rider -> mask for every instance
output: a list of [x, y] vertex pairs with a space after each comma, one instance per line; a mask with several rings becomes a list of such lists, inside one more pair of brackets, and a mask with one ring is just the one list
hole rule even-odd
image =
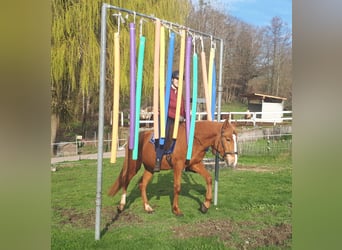
[[[177, 70], [172, 73], [172, 81], [170, 94], [170, 98], [168, 110], [168, 114], [166, 126], [166, 136], [165, 147], [160, 145], [157, 146], [156, 153], [156, 161], [155, 165], [154, 172], [159, 172], [160, 170], [161, 161], [165, 150], [167, 150], [170, 148], [172, 140], [172, 135], [174, 124], [176, 113], [177, 99], [177, 95], [179, 76], [179, 71]], [[182, 97], [181, 101], [180, 116], [179, 122], [183, 122], [185, 116], [184, 101]]]

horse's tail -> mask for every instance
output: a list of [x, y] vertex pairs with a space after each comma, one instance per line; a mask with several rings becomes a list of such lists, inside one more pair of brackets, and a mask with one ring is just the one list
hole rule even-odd
[[111, 187], [108, 192], [108, 196], [113, 196], [118, 192], [121, 187], [119, 179], [119, 177], [118, 177], [114, 184]]
[[125, 157], [122, 169], [121, 170], [119, 175], [116, 180], [113, 184], [108, 191], [108, 195], [111, 196], [115, 196], [118, 191], [122, 188], [126, 179], [128, 167], [128, 161], [129, 157], [128, 154], [129, 150], [127, 145], [126, 144], [125, 153]]

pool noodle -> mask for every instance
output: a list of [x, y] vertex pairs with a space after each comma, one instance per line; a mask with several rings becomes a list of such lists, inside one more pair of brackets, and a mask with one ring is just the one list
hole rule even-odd
[[118, 122], [119, 104], [119, 100], [120, 94], [119, 96], [120, 76], [120, 49], [119, 32], [114, 33], [114, 78], [113, 99], [113, 106], [112, 127], [112, 134], [111, 151], [111, 155], [110, 162], [112, 163], [116, 163], [117, 150], [118, 128]]
[[134, 146], [134, 138], [135, 118], [135, 105], [136, 77], [136, 50], [135, 45], [135, 25], [134, 23], [130, 23], [130, 124], [129, 145], [129, 149], [132, 150]]
[[216, 102], [216, 70], [215, 61], [213, 64], [213, 71], [212, 88], [212, 102], [211, 106], [212, 110], [212, 117], [213, 121], [215, 118]]
[[153, 105], [153, 109], [154, 129], [154, 138], [157, 139], [159, 138], [159, 102], [158, 90], [159, 84], [159, 72], [160, 42], [160, 33], [161, 23], [159, 19], [157, 19], [155, 25], [155, 38], [154, 59], [154, 78]]
[[196, 116], [195, 118], [197, 103], [198, 81], [198, 57], [196, 53], [194, 53], [193, 58], [193, 86], [192, 105], [192, 113], [190, 129], [189, 137], [189, 141], [187, 151], [187, 155], [186, 159], [189, 160], [191, 159], [192, 155], [193, 144], [194, 138], [195, 126]]
[[190, 85], [190, 76], [191, 72], [190, 69], [191, 53], [192, 37], [188, 36], [187, 38], [186, 45], [186, 49], [185, 68], [185, 87], [186, 93], [185, 104], [185, 108], [186, 128], [186, 133], [187, 143], [189, 142], [190, 122], [190, 102], [191, 96], [190, 98], [191, 92], [190, 94], [191, 89]]
[[180, 111], [181, 104], [182, 98], [183, 81], [184, 69], [184, 64], [185, 44], [185, 30], [181, 30], [181, 41], [180, 54], [179, 73], [179, 79], [177, 95], [177, 101], [175, 119], [174, 126], [173, 137], [171, 138], [175, 139], [177, 138], [179, 125]]
[[[215, 50], [216, 49], [212, 48], [210, 50], [209, 62], [208, 81], [208, 92], [209, 102], [208, 102], [210, 110], [212, 110], [211, 107], [212, 91], [212, 80], [213, 68], [214, 56]], [[212, 113], [211, 116], [212, 118]]]
[[165, 138], [165, 87], [165, 30], [164, 26], [162, 26], [160, 32], [160, 67], [159, 80], [159, 84], [160, 110], [159, 108], [160, 114], [159, 118], [160, 120], [160, 138]]
[[[142, 86], [143, 70], [144, 56], [145, 44], [145, 40], [146, 40], [144, 36], [141, 36], [140, 39], [138, 57], [137, 79], [136, 100], [136, 111], [140, 111], [141, 99]], [[138, 152], [139, 134], [140, 114], [140, 112], [136, 112], [135, 121], [136, 126], [135, 127], [135, 136], [133, 152], [132, 157], [133, 160], [137, 160], [138, 156]]]
[[204, 89], [206, 104], [207, 116], [207, 120], [213, 120], [210, 118], [212, 118], [210, 106], [209, 99], [208, 89], [207, 76], [206, 59], [205, 52], [203, 51], [201, 52], [201, 56], [202, 74], [202, 78]]
[[[167, 67], [166, 80], [165, 99], [165, 120], [167, 124], [168, 111], [169, 107], [170, 94], [172, 79], [172, 72], [173, 64], [174, 50], [175, 36], [174, 32], [171, 32], [170, 35], [168, 51], [168, 58]], [[166, 138], [161, 138], [159, 142], [161, 144], [159, 145], [164, 145], [165, 139]], [[163, 128], [166, 129], [166, 128], [167, 127]]]

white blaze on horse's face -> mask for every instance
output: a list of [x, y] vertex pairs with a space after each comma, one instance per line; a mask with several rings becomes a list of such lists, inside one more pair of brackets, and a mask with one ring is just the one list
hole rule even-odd
[[232, 139], [233, 140], [229, 141], [229, 149], [226, 153], [225, 151], [225, 159], [229, 166], [231, 166], [235, 168], [237, 164], [238, 157], [237, 152], [237, 138], [235, 134], [232, 135]]
[[238, 158], [237, 151], [238, 153], [237, 148], [237, 139], [235, 134], [233, 134], [234, 150], [235, 154], [234, 152], [234, 160], [233, 167], [236, 167]]

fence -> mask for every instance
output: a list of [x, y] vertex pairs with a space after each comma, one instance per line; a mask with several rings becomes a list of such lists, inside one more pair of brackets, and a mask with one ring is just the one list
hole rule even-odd
[[[261, 128], [246, 128], [238, 133], [238, 151], [239, 155], [261, 156], [264, 155], [274, 155], [287, 152], [291, 153], [292, 143], [292, 129], [291, 125], [278, 125], [273, 127]], [[92, 140], [87, 140], [68, 142], [53, 143], [54, 151], [52, 157], [60, 157], [80, 155], [93, 154], [97, 153], [97, 139]], [[104, 140], [104, 152], [111, 152], [111, 138], [108, 133], [107, 140]], [[127, 143], [127, 137], [123, 138], [119, 138], [117, 146], [119, 150], [124, 150]]]
[[[98, 141], [96, 140], [81, 140], [83, 141], [70, 142], [66, 142], [52, 143], [51, 145], [53, 148], [52, 156], [55, 157], [63, 157], [80, 155], [93, 154], [97, 153], [97, 149]], [[117, 149], [120, 150], [124, 150], [127, 143], [127, 139], [125, 138], [120, 138], [122, 139], [118, 139]], [[111, 150], [111, 139], [106, 139], [108, 140], [104, 140], [104, 152], [110, 152]]]
[[257, 137], [253, 137], [252, 140], [243, 141], [239, 141], [238, 146], [238, 151], [240, 155], [257, 156], [273, 155], [277, 155], [283, 153], [291, 153], [292, 145], [292, 134], [273, 134], [275, 135], [270, 135], [266, 137], [265, 136]]
[[[292, 122], [292, 111], [268, 112], [249, 112], [221, 112], [221, 121], [228, 118], [230, 122], [247, 124], [255, 126], [259, 123], [270, 123], [274, 125], [279, 124], [285, 122]], [[153, 112], [149, 112], [142, 109], [140, 124], [153, 124]], [[196, 120], [207, 120], [207, 112], [196, 112]], [[119, 122], [120, 126], [124, 126], [125, 122], [124, 121], [124, 117], [123, 112], [120, 112], [120, 117]], [[217, 120], [217, 114], [215, 112], [213, 120]], [[127, 114], [127, 121], [129, 121], [129, 114]], [[258, 118], [260, 117], [268, 117], [266, 118]]]
[[[254, 127], [258, 123], [271, 123], [274, 125], [285, 122], [291, 122], [292, 120], [292, 111], [282, 111], [280, 112], [224, 112], [220, 114], [228, 114], [230, 118], [228, 118], [230, 122], [243, 123], [252, 123]], [[258, 118], [261, 117], [263, 118]]]

